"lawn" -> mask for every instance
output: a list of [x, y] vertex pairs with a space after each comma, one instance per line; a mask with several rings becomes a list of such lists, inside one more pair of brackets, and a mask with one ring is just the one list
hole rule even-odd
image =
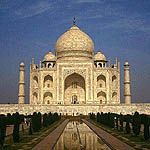
[[136, 137], [133, 133], [127, 134], [125, 132], [125, 128], [124, 131], [118, 131], [117, 129], [113, 129], [111, 128], [98, 123], [96, 121], [88, 120], [89, 121], [97, 126], [111, 134], [122, 141], [126, 143], [134, 148], [138, 150], [149, 150], [150, 148], [150, 141], [145, 141], [143, 137], [143, 133], [140, 133], [140, 135]]
[[62, 119], [60, 120], [56, 122], [55, 122], [46, 128], [42, 128], [39, 132], [35, 132], [31, 135], [29, 135], [29, 129], [25, 130], [23, 134], [23, 132], [20, 132], [20, 139], [19, 143], [13, 143], [13, 140], [12, 135], [6, 137], [5, 142], [4, 150], [30, 150], [37, 144], [42, 140], [51, 132], [61, 124], [64, 120], [65, 119]]

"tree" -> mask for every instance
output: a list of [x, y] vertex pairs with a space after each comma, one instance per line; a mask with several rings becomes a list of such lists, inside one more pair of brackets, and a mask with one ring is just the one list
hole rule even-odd
[[30, 118], [29, 123], [29, 135], [32, 135], [33, 134], [32, 129], [32, 120]]
[[120, 131], [123, 131], [123, 115], [121, 113], [119, 117], [120, 125]]
[[14, 143], [19, 142], [19, 137], [20, 139], [19, 132], [19, 127], [21, 122], [20, 117], [18, 112], [17, 112], [13, 115], [14, 119], [13, 117], [14, 122], [13, 120], [14, 124], [13, 133], [13, 139]]
[[116, 114], [112, 113], [109, 113], [109, 117], [108, 122], [109, 127], [114, 128], [115, 128], [115, 124], [117, 117], [116, 119]]
[[140, 132], [141, 124], [141, 118], [138, 112], [135, 112], [133, 116], [132, 122], [132, 126], [133, 132], [135, 135], [136, 136], [138, 136]]
[[37, 130], [39, 131], [40, 130], [42, 126], [41, 123], [41, 117], [42, 119], [41, 114], [42, 113], [38, 112], [37, 117]]
[[127, 134], [131, 133], [130, 122], [130, 115], [126, 115], [126, 128], [125, 126], [126, 132]]
[[91, 118], [92, 116], [92, 120], [96, 120], [94, 119], [96, 118], [94, 113], [93, 112]]
[[6, 132], [6, 119], [5, 115], [0, 115], [0, 149], [3, 148], [4, 142], [5, 142]]
[[47, 127], [48, 125], [48, 119], [47, 114], [46, 112], [43, 116], [43, 127]]
[[116, 116], [116, 118], [115, 122], [116, 126], [117, 131], [119, 126], [118, 123], [118, 115], [116, 113], [115, 118]]
[[33, 132], [37, 132], [38, 130], [38, 115], [35, 111], [32, 116], [32, 124]]
[[13, 118], [11, 114], [9, 113], [8, 112], [6, 120], [7, 124], [8, 125], [12, 125], [13, 123]]
[[149, 140], [150, 138], [150, 132], [149, 128], [150, 124], [150, 119], [148, 115], [144, 115], [143, 117], [144, 123], [144, 138], [145, 140]]
[[97, 115], [96, 119], [97, 117], [97, 122], [100, 123], [100, 113], [98, 111]]

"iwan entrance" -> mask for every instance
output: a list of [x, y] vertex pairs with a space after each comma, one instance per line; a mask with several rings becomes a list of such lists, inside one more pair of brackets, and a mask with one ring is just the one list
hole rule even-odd
[[74, 73], [66, 77], [64, 84], [65, 88], [64, 86], [64, 103], [68, 105], [73, 104], [85, 104], [86, 100], [85, 84], [85, 79], [80, 75], [76, 73]]

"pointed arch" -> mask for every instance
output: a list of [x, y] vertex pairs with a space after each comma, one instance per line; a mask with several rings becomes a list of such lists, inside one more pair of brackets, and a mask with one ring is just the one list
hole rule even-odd
[[[66, 77], [64, 83], [64, 96], [65, 104], [80, 104], [84, 103], [85, 104], [86, 97], [85, 86], [85, 81], [84, 77], [77, 73], [72, 73], [72, 74]], [[74, 95], [76, 95], [76, 99], [75, 97]]]
[[113, 102], [117, 101], [117, 94], [118, 93], [114, 92], [112, 94], [112, 100]]
[[52, 76], [48, 75], [47, 74], [44, 78], [44, 80], [43, 87], [47, 87], [48, 88], [53, 87], [53, 80]]
[[34, 92], [33, 95], [33, 104], [37, 104], [38, 100], [38, 96], [37, 92]]
[[100, 74], [97, 78], [97, 87], [100, 88], [105, 88], [106, 86], [106, 77], [105, 76], [101, 74], [101, 76]]
[[33, 87], [38, 87], [38, 78], [39, 77], [35, 76], [33, 78]]
[[117, 79], [116, 75], [113, 75], [112, 78], [112, 88], [115, 89], [117, 88]]
[[45, 94], [44, 92], [43, 99], [43, 104], [50, 104], [53, 99], [53, 96], [51, 92], [46, 92]]
[[105, 104], [107, 99], [106, 98], [106, 93], [102, 91], [101, 90], [98, 94], [97, 92], [97, 99], [100, 103], [101, 104]]

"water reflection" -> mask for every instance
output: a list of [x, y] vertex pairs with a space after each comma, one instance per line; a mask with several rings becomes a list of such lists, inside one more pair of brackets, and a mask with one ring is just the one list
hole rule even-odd
[[110, 148], [99, 138], [97, 136], [85, 123], [79, 122], [74, 122], [72, 121], [68, 123], [64, 131], [60, 137], [58, 141], [55, 146], [54, 150], [110, 150]]

